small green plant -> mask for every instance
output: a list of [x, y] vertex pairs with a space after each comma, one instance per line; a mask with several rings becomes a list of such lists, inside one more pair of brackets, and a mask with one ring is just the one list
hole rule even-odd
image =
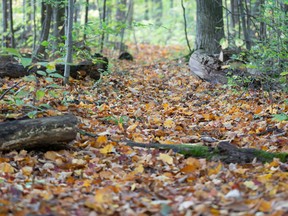
[[118, 125], [120, 124], [122, 125], [127, 123], [129, 119], [129, 117], [127, 116], [116, 116], [112, 115], [114, 116], [110, 116], [102, 118], [101, 119], [105, 121], [113, 122], [113, 123]]
[[273, 115], [273, 120], [277, 121], [281, 121], [279, 122], [284, 121], [288, 121], [288, 114], [284, 113], [280, 113], [282, 114], [277, 114]]

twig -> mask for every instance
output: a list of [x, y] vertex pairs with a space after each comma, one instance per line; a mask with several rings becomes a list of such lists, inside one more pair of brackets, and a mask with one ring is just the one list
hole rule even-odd
[[22, 83], [22, 80], [19, 81], [6, 90], [4, 92], [0, 97], [0, 100], [2, 100], [7, 93], [12, 89], [17, 86], [21, 81]]
[[187, 45], [189, 49], [190, 54], [192, 51], [189, 41], [188, 37], [187, 28], [187, 24], [186, 17], [185, 8], [183, 0], [181, 0], [181, 4], [183, 11], [184, 25], [185, 36]]

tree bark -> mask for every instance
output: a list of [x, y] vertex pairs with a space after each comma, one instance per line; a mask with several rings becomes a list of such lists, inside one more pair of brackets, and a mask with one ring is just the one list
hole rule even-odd
[[8, 7], [7, 0], [2, 0], [2, 23], [3, 21], [2, 26], [3, 30], [2, 37], [2, 46], [4, 47], [8, 47], [8, 39], [7, 35], [8, 25]]
[[86, 0], [85, 10], [85, 14], [84, 27], [83, 41], [85, 42], [87, 38], [87, 33], [86, 31], [88, 23], [88, 19], [89, 5], [89, 0]]
[[51, 4], [46, 3], [45, 6], [45, 18], [42, 25], [41, 37], [39, 43], [38, 47], [35, 53], [36, 57], [37, 56], [40, 54], [44, 54], [45, 56], [45, 46], [43, 46], [43, 42], [48, 40], [51, 23], [52, 15], [52, 8]]
[[36, 148], [39, 149], [54, 146], [66, 144], [74, 140], [76, 136], [77, 132], [76, 126], [77, 124], [77, 118], [73, 115], [69, 114], [62, 116], [48, 117], [35, 119], [21, 120], [17, 120], [8, 122], [4, 122], [0, 123], [0, 151], [5, 151], [27, 149], [32, 149]]
[[72, 34], [73, 22], [74, 4], [74, 0], [69, 0], [68, 5], [68, 9], [67, 7], [68, 13], [68, 20], [66, 28], [66, 39], [65, 43], [66, 47], [66, 58], [65, 63], [64, 80], [64, 84], [68, 84], [70, 73], [70, 65], [72, 62], [72, 49], [73, 43]]
[[148, 0], [145, 0], [145, 5], [144, 18], [145, 20], [149, 20], [149, 4]]
[[219, 43], [222, 38], [224, 38], [224, 26], [223, 17], [222, 4], [222, 0], [197, 0], [197, 14], [196, 33], [196, 37], [195, 46], [196, 50], [201, 49], [205, 50], [208, 54], [212, 54], [219, 53], [221, 48]]
[[[127, 0], [118, 0], [117, 6], [118, 5], [116, 13], [116, 19], [117, 21], [119, 26], [126, 24], [127, 19], [126, 15], [127, 7]], [[120, 52], [124, 51], [123, 40], [124, 40], [125, 28], [127, 27], [122, 27], [120, 33], [120, 41], [118, 49], [120, 50]]]
[[13, 13], [12, 0], [9, 0], [9, 22], [10, 38], [10, 44], [12, 48], [15, 48], [14, 30], [13, 25]]
[[64, 5], [60, 2], [56, 2], [53, 8], [53, 22], [54, 20], [53, 27], [53, 34], [54, 38], [53, 47], [53, 53], [55, 53], [58, 49], [58, 44], [64, 42], [63, 36], [65, 35], [64, 27], [65, 13], [65, 9]]
[[163, 14], [163, 5], [162, 0], [153, 0], [154, 4], [155, 11], [154, 11], [156, 22], [157, 25], [161, 25], [162, 23], [162, 19], [161, 21]]
[[102, 32], [100, 44], [100, 53], [103, 53], [104, 46], [105, 32], [103, 29], [103, 26], [106, 21], [106, 11], [107, 13], [106, 9], [107, 5], [105, 4], [107, 3], [106, 0], [104, 0], [103, 3], [103, 10], [102, 14], [101, 27], [103, 31]]

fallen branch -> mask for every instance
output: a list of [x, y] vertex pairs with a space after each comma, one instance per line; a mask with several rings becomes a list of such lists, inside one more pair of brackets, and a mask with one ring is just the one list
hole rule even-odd
[[17, 86], [20, 82], [21, 82], [23, 81], [18, 81], [18, 82], [11, 86], [10, 88], [6, 89], [0, 97], [0, 100], [2, 100], [7, 93], [12, 89]]
[[171, 149], [174, 151], [184, 155], [188, 158], [190, 156], [200, 158], [206, 158], [210, 160], [220, 160], [225, 163], [237, 163], [241, 164], [246, 163], [251, 163], [255, 159], [263, 163], [267, 162], [271, 162], [275, 158], [279, 158], [282, 162], [286, 162], [288, 159], [288, 153], [272, 153], [264, 151], [251, 148], [239, 148], [232, 144], [228, 142], [219, 142], [217, 147], [213, 147], [203, 146], [202, 143], [188, 144], [178, 144], [174, 145], [166, 144], [158, 144], [154, 143], [150, 144], [138, 143], [130, 141], [125, 141], [127, 145], [132, 147], [151, 148], [162, 149], [166, 150]]
[[[241, 164], [246, 163], [251, 163], [255, 159], [263, 163], [267, 162], [271, 162], [275, 158], [279, 158], [281, 162], [288, 162], [288, 153], [272, 153], [261, 150], [250, 148], [239, 148], [227, 141], [223, 141], [219, 142], [217, 146], [213, 147], [205, 146], [202, 142], [187, 144], [170, 144], [148, 143], [142, 143], [134, 142], [129, 140], [119, 141], [110, 139], [111, 141], [124, 143], [128, 146], [133, 147], [147, 148], [151, 148], [165, 150], [172, 150], [175, 152], [182, 154], [187, 157], [205, 158], [209, 160], [220, 160], [225, 163], [237, 163]], [[96, 138], [98, 137], [98, 135], [81, 130], [77, 130], [80, 134]]]

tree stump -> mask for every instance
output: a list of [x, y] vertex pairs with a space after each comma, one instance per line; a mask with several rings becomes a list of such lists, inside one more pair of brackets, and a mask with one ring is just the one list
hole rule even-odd
[[212, 56], [207, 55], [204, 50], [196, 50], [191, 56], [189, 62], [189, 68], [193, 75], [203, 80], [213, 83], [219, 83], [223, 84], [227, 83], [226, 73], [221, 69], [221, 62], [217, 59], [219, 58]]

